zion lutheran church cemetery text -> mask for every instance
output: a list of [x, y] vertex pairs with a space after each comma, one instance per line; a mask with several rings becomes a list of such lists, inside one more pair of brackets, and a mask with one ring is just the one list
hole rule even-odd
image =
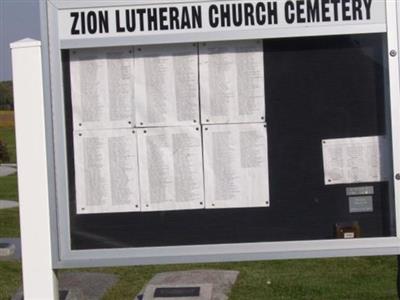
[[206, 3], [189, 5], [149, 6], [145, 8], [98, 9], [75, 11], [70, 11], [71, 25], [70, 35], [83, 35], [104, 34], [112, 32], [118, 33], [131, 32], [138, 32], [198, 29], [206, 28], [211, 29], [225, 27], [242, 27], [272, 25], [333, 22], [371, 20], [371, 10], [374, 0], [288, 0], [286, 1], [254, 1], [243, 3], [232, 2], [217, 4]]

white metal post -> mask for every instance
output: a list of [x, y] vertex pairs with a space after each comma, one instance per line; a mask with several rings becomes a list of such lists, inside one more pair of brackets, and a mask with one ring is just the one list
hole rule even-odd
[[58, 299], [58, 284], [56, 274], [52, 266], [52, 261], [48, 181], [46, 144], [42, 70], [41, 43], [37, 40], [25, 39], [11, 44], [12, 54], [14, 99], [15, 111], [19, 193], [23, 275], [24, 299]]

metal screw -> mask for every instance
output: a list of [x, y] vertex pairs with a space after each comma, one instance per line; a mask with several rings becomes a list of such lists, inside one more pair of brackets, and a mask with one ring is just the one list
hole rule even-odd
[[396, 181], [397, 180], [400, 180], [400, 173], [397, 173], [395, 176]]
[[395, 50], [391, 50], [390, 52], [390, 56], [395, 57], [397, 55], [397, 51]]

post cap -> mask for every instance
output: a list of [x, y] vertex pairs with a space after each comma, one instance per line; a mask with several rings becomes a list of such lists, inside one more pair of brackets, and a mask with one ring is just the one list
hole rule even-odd
[[32, 39], [30, 38], [26, 38], [18, 41], [16, 41], [10, 44], [10, 48], [12, 49], [21, 48], [36, 47], [40, 47], [41, 45], [41, 41]]

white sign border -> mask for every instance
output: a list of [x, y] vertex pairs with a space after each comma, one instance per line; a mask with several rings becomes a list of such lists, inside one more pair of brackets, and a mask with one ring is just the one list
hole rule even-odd
[[[252, 30], [217, 34], [175, 35], [120, 39], [96, 39], [88, 41], [60, 41], [58, 34], [58, 9], [70, 7], [87, 6], [95, 3], [90, 1], [62, 1], [48, 0], [41, 3], [42, 12], [43, 46], [45, 90], [47, 141], [48, 149], [51, 153], [48, 168], [55, 177], [54, 186], [49, 186], [51, 216], [52, 234], [53, 265], [55, 269], [75, 267], [84, 267], [155, 264], [164, 263], [213, 262], [222, 261], [330, 257], [376, 255], [396, 255], [400, 253], [400, 222], [396, 223], [397, 237], [371, 238], [348, 240], [327, 240], [226, 244], [159, 247], [88, 250], [71, 250], [68, 196], [68, 184], [64, 96], [63, 91], [61, 50], [68, 48], [97, 47], [114, 45], [153, 44], [190, 41], [203, 41], [263, 38], [322, 35], [321, 31], [311, 31], [303, 28], [294, 32], [277, 31], [273, 34], [261, 30], [256, 32]], [[388, 54], [389, 60], [392, 136], [400, 136], [400, 99], [397, 21], [397, 17], [400, 12], [400, 4], [396, 1], [386, 0], [387, 25], [372, 26], [368, 25], [333, 27], [328, 31], [323, 32], [324, 35], [383, 32], [388, 32], [388, 51], [397, 51], [393, 57]], [[400, 173], [400, 138], [393, 139], [393, 149], [394, 173]], [[400, 181], [396, 180], [394, 184], [395, 195], [400, 195]], [[396, 201], [396, 220], [400, 220], [400, 211]], [[138, 4], [144, 1], [122, 1], [127, 4]], [[174, 2], [187, 2], [179, 0]]]

